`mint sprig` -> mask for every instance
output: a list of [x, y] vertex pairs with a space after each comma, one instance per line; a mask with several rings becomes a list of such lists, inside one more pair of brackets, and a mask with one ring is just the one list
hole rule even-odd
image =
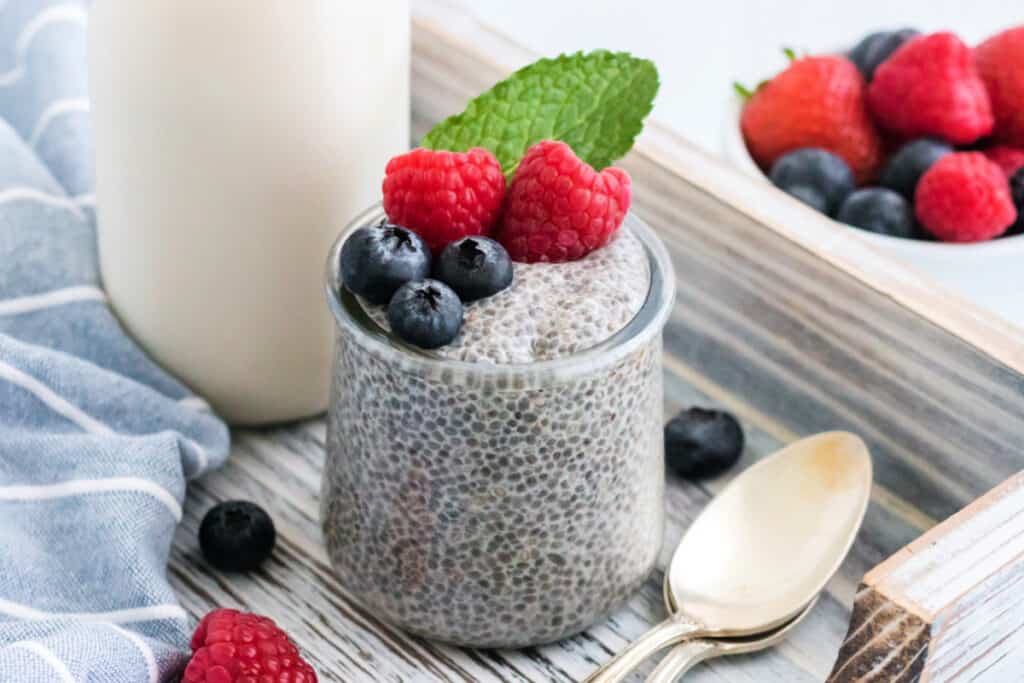
[[487, 148], [496, 155], [506, 175], [511, 177], [528, 148], [540, 140], [553, 139], [566, 142], [579, 157], [598, 170], [608, 167], [630, 150], [650, 111], [659, 86], [657, 69], [651, 61], [620, 53], [600, 50], [543, 59], [521, 69], [469, 102], [464, 112], [446, 119], [429, 132], [421, 144], [426, 148], [461, 152], [477, 146]]

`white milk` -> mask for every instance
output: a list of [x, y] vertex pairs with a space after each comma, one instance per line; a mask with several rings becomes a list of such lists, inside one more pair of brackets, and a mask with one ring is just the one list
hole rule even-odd
[[331, 324], [322, 289], [324, 261], [333, 238], [353, 215], [379, 200], [384, 167], [390, 157], [409, 148], [409, 0], [374, 0], [368, 3], [339, 0], [94, 0], [90, 17], [90, 76], [97, 150], [99, 250], [104, 282], [118, 316], [142, 346], [234, 423], [259, 423], [307, 416], [324, 410], [330, 377]]

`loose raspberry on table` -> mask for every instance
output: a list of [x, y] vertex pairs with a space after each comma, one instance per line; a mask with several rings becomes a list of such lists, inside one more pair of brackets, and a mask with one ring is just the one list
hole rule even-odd
[[576, 260], [608, 244], [621, 226], [631, 201], [631, 179], [623, 169], [611, 167], [598, 172], [577, 157], [567, 144], [557, 141], [541, 141], [530, 148], [518, 167], [511, 183], [498, 238], [515, 262], [562, 262]]
[[387, 164], [383, 186], [383, 207], [390, 220], [419, 234], [436, 254], [448, 244], [466, 236], [490, 234], [499, 216], [505, 192], [505, 179], [497, 158], [488, 150], [479, 147], [460, 153], [419, 148], [393, 158]]
[[181, 683], [317, 683], [317, 675], [311, 666], [302, 659], [297, 649], [287, 636], [271, 619], [230, 609], [218, 609], [211, 612], [201, 621], [191, 641], [193, 655], [185, 670]]
[[985, 240], [1000, 236], [1016, 221], [1018, 215], [1012, 199], [1009, 181], [999, 167], [979, 152], [961, 152], [947, 155], [934, 164], [922, 177], [918, 184], [915, 195], [915, 206], [918, 219], [926, 230], [940, 239], [949, 242], [972, 242]]

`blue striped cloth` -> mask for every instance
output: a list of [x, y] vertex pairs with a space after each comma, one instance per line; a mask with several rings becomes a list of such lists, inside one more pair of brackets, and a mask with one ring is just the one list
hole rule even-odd
[[186, 481], [223, 462], [228, 452], [228, 430], [188, 390], [153, 364], [121, 331], [101, 291], [96, 255], [91, 137], [86, 94], [85, 1], [0, 0], [0, 459], [0, 683], [140, 682], [172, 680], [184, 664], [191, 625], [166, 580], [166, 565], [175, 527], [181, 518]]

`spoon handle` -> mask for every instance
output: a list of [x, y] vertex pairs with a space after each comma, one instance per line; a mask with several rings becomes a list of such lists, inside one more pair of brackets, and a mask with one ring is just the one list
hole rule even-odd
[[704, 639], [696, 639], [684, 642], [672, 648], [647, 678], [645, 683], [674, 683], [677, 679], [699, 663], [719, 655], [716, 641]]
[[676, 613], [648, 631], [586, 679], [585, 683], [618, 683], [627, 677], [636, 667], [653, 654], [666, 647], [700, 635], [705, 627], [681, 613]]

